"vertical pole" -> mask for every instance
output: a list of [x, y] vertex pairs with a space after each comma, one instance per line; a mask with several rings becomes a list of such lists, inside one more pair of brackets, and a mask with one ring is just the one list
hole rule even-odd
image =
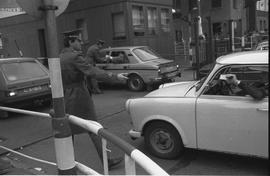
[[194, 32], [195, 36], [194, 34], [195, 42], [195, 47], [196, 63], [196, 79], [198, 80], [200, 79], [199, 76], [200, 63], [198, 62], [200, 62], [199, 57], [199, 31], [198, 32], [199, 26], [198, 28], [199, 23], [198, 20], [199, 22], [199, 17], [198, 17], [200, 14], [200, 0], [197, 0], [196, 5], [197, 5], [197, 9], [194, 20]]
[[47, 33], [48, 49], [49, 66], [50, 74], [50, 79], [52, 87], [52, 93], [54, 113], [52, 119], [52, 123], [54, 135], [55, 150], [58, 169], [58, 175], [75, 175], [76, 173], [73, 144], [71, 135], [71, 131], [69, 126], [68, 119], [65, 113], [65, 108], [63, 90], [61, 74], [60, 61], [58, 57], [58, 44], [57, 35], [55, 14], [55, 10], [58, 8], [54, 6], [53, 0], [43, 0], [44, 5], [42, 8], [45, 12], [45, 20]]
[[195, 17], [194, 29], [195, 37], [194, 35], [195, 41], [195, 48], [196, 64], [196, 80], [199, 80], [199, 73], [200, 65], [199, 61], [200, 63], [199, 58], [199, 45], [198, 34], [199, 36], [198, 31], [198, 19], [199, 18]]
[[125, 174], [128, 175], [136, 175], [136, 167], [135, 162], [131, 157], [126, 154], [125, 155]]
[[214, 52], [213, 39], [212, 25], [212, 21], [211, 16], [209, 16], [207, 17], [208, 23], [209, 34], [208, 36], [209, 48], [208, 53], [209, 51], [210, 61], [211, 63], [215, 61], [214, 56], [214, 54], [215, 50]]
[[232, 27], [233, 29], [232, 24], [233, 26], [232, 20], [228, 20], [229, 26], [229, 43], [228, 50], [231, 52], [233, 52], [232, 47]]
[[236, 51], [235, 50], [235, 45], [234, 40], [235, 34], [234, 36], [235, 32], [235, 21], [230, 22], [233, 23], [231, 25], [232, 37], [231, 35], [232, 39], [232, 47], [231, 45], [232, 49], [232, 52]]
[[103, 154], [102, 152], [103, 156], [103, 163], [104, 171], [104, 175], [108, 175], [109, 174], [108, 169], [108, 163], [107, 148], [107, 140], [106, 139], [102, 138], [102, 150]]

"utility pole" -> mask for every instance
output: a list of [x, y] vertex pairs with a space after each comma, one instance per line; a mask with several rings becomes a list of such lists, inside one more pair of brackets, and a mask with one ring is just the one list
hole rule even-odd
[[56, 20], [55, 11], [59, 8], [54, 5], [54, 0], [43, 0], [43, 6], [40, 7], [40, 10], [43, 10], [45, 15], [45, 21], [47, 33], [48, 49], [49, 67], [50, 73], [50, 77], [52, 88], [52, 93], [54, 113], [52, 113], [52, 123], [54, 135], [55, 150], [58, 169], [58, 175], [76, 175], [76, 165], [75, 161], [73, 143], [71, 135], [71, 131], [68, 119], [66, 115], [65, 110], [64, 98], [62, 81], [60, 63], [59, 54], [56, 25]]
[[196, 0], [194, 1], [195, 5], [194, 3], [194, 8], [191, 10], [193, 10], [194, 18], [193, 16], [194, 26], [193, 24], [194, 28], [194, 34], [195, 48], [196, 64], [196, 80], [199, 80], [200, 78], [199, 73], [200, 65], [199, 61], [200, 63], [199, 54], [199, 28], [198, 24], [199, 26], [200, 10], [200, 0]]

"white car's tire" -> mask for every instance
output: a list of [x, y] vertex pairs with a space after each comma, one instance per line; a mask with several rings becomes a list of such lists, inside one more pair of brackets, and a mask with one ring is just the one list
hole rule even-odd
[[160, 158], [169, 159], [173, 159], [179, 157], [182, 153], [184, 149], [183, 143], [181, 137], [176, 129], [170, 124], [166, 122], [159, 121], [155, 122], [154, 122], [147, 126], [144, 137], [146, 147], [151, 154]]

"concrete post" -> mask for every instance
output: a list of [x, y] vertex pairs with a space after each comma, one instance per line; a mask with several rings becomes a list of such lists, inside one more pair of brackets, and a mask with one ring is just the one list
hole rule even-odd
[[44, 6], [40, 8], [45, 11], [45, 20], [47, 33], [48, 49], [49, 66], [50, 74], [50, 79], [52, 87], [52, 93], [54, 113], [53, 114], [52, 123], [54, 135], [55, 149], [57, 163], [58, 169], [58, 175], [75, 175], [76, 173], [73, 143], [72, 141], [71, 132], [69, 125], [68, 119], [65, 113], [65, 108], [63, 90], [61, 72], [60, 64], [60, 60], [58, 57], [59, 53], [57, 35], [55, 14], [56, 6], [54, 6], [53, 0], [43, 0]]

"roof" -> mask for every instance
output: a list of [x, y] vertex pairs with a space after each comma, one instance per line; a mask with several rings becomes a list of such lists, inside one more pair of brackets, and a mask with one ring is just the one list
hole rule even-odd
[[37, 60], [35, 58], [31, 58], [21, 57], [23, 58], [19, 57], [17, 58], [2, 58], [0, 59], [0, 63], [14, 62], [19, 61], [30, 61]]
[[147, 47], [145, 46], [122, 46], [120, 47], [113, 47], [103, 49], [105, 50], [129, 50], [132, 49], [130, 50], [143, 47]]
[[267, 50], [263, 50], [265, 51], [254, 51], [240, 52], [226, 55], [219, 57], [216, 61], [217, 63], [226, 65], [227, 64], [267, 64], [269, 63], [268, 59], [268, 55], [269, 55]]

